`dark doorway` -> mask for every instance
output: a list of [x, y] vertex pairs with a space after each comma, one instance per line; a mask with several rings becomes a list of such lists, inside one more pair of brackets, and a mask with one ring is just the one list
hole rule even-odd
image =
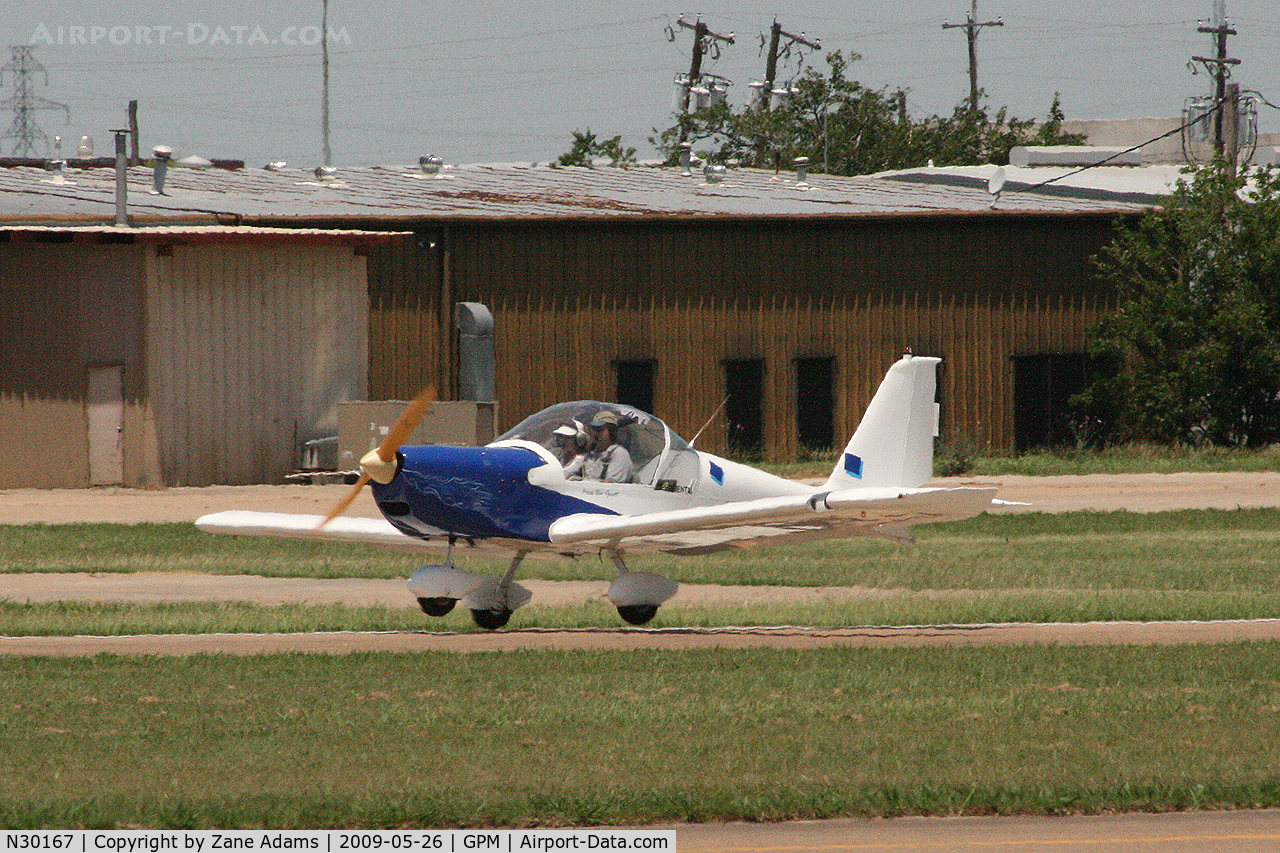
[[1016, 451], [1023, 452], [1039, 448], [1060, 447], [1075, 444], [1080, 434], [1077, 413], [1070, 405], [1070, 398], [1084, 389], [1096, 374], [1097, 367], [1088, 355], [1078, 353], [1014, 356], [1014, 426]]
[[761, 458], [764, 448], [763, 425], [763, 361], [759, 359], [724, 360], [727, 399], [726, 410], [726, 439], [729, 452], [739, 458], [749, 460]]
[[616, 381], [616, 391], [615, 402], [633, 407], [649, 413], [653, 413], [654, 389], [656, 366], [656, 359], [630, 361], [615, 361]]
[[800, 454], [830, 451], [834, 443], [834, 401], [835, 357], [807, 357], [796, 359], [797, 423], [797, 433]]

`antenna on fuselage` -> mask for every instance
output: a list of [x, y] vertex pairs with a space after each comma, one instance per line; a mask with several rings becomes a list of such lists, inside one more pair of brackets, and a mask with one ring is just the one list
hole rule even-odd
[[718, 413], [726, 406], [729, 399], [729, 395], [727, 395], [722, 402], [688, 443], [690, 449], [694, 448], [695, 442], [715, 418]]

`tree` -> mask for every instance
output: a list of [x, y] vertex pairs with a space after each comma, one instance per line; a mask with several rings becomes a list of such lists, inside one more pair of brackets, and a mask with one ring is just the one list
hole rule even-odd
[[572, 144], [570, 150], [558, 157], [558, 164], [562, 166], [591, 166], [596, 157], [608, 157], [612, 166], [625, 166], [636, 162], [636, 148], [623, 146], [620, 134], [604, 141], [598, 140], [593, 132], [588, 127], [584, 132], [576, 130], [572, 132]]
[[1080, 406], [1114, 411], [1113, 439], [1257, 447], [1280, 441], [1280, 173], [1269, 167], [1233, 179], [1219, 160], [1180, 181], [1172, 196], [1133, 225], [1123, 226], [1096, 262], [1101, 272], [1117, 288], [1118, 310], [1096, 327], [1093, 354], [1116, 359], [1123, 366], [1118, 375], [1094, 383], [1076, 398]]
[[810, 67], [795, 82], [791, 102], [775, 110], [752, 105], [736, 113], [725, 103], [688, 115], [678, 116], [676, 125], [649, 139], [673, 164], [678, 159], [680, 139], [713, 146], [698, 153], [710, 162], [736, 161], [752, 167], [775, 168], [797, 156], [809, 156], [812, 170], [848, 175], [922, 166], [932, 159], [937, 165], [1007, 163], [1009, 150], [1015, 145], [1077, 144], [1084, 137], [1061, 133], [1062, 111], [1056, 93], [1046, 121], [1038, 126], [1034, 121], [1010, 118], [1003, 107], [992, 116], [984, 106], [975, 111], [963, 103], [947, 118], [933, 116], [916, 122], [907, 115], [905, 90], [869, 89], [848, 76], [849, 65], [862, 57], [837, 51], [826, 54], [828, 70], [825, 76]]

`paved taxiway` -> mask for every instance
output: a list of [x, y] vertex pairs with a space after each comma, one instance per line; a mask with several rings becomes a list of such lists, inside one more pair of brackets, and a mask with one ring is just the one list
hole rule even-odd
[[656, 827], [676, 829], [679, 853], [885, 853], [1067, 853], [1274, 853], [1280, 849], [1280, 810], [1243, 811], [1048, 817], [1007, 816], [944, 818], [899, 818], [884, 820], [839, 820], [766, 824], [731, 823]]

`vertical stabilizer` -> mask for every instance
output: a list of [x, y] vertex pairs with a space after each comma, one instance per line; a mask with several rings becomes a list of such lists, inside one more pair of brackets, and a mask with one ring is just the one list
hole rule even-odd
[[826, 484], [826, 488], [887, 487], [919, 487], [932, 477], [933, 441], [937, 432], [938, 412], [935, 401], [936, 371], [940, 358], [914, 356], [908, 353], [890, 367]]

